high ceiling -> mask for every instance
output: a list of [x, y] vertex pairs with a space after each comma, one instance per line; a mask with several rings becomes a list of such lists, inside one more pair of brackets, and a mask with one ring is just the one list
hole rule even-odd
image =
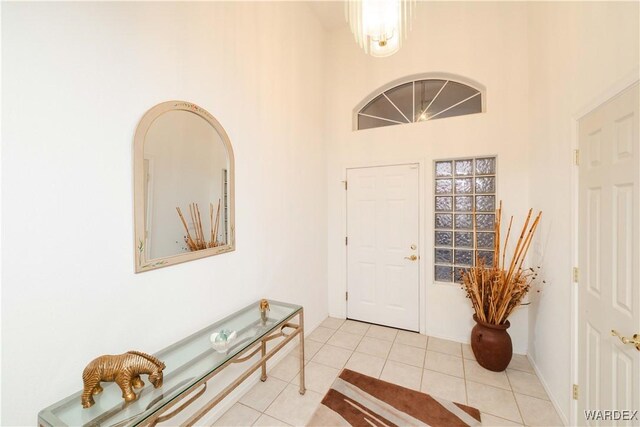
[[344, 10], [344, 1], [340, 0], [317, 0], [310, 2], [311, 8], [317, 16], [325, 29], [330, 31], [340, 27], [348, 25], [345, 19]]

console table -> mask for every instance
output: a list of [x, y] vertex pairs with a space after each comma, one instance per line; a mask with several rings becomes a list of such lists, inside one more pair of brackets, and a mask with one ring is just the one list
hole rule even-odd
[[[208, 381], [230, 364], [248, 361], [259, 353], [259, 357], [236, 379], [209, 401], [199, 406], [198, 410], [182, 424], [192, 426], [254, 372], [261, 368], [261, 381], [267, 380], [266, 362], [298, 335], [299, 339], [300, 394], [305, 394], [304, 363], [304, 327], [303, 310], [301, 306], [269, 300], [270, 308], [266, 321], [261, 320], [258, 301], [155, 354], [165, 365], [163, 386], [156, 389], [143, 377], [145, 384], [144, 388], [136, 392], [138, 399], [127, 404], [122, 398], [120, 388], [114, 383], [102, 383], [104, 391], [95, 397], [95, 405], [84, 410], [81, 405], [81, 391], [42, 410], [38, 415], [38, 424], [42, 427], [65, 426], [111, 426], [115, 427], [134, 426], [154, 426], [158, 423], [168, 420], [196, 401], [206, 390]], [[237, 336], [225, 353], [216, 352], [211, 346], [210, 335], [223, 329], [237, 332]], [[283, 337], [273, 348], [267, 350], [267, 341]], [[297, 324], [291, 321], [297, 317]]]

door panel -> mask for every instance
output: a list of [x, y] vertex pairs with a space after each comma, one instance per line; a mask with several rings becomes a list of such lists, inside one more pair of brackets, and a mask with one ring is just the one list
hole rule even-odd
[[[418, 185], [419, 173], [418, 165], [400, 165], [395, 166], [349, 169], [347, 173], [347, 232], [348, 236], [347, 257], [347, 287], [348, 291], [347, 314], [348, 318], [411, 330], [419, 331], [419, 263], [418, 259], [419, 215]], [[415, 254], [416, 260], [406, 259]]]
[[639, 420], [609, 419], [594, 421], [586, 420], [584, 411], [597, 410], [640, 410], [640, 352], [632, 345], [625, 345], [610, 332], [614, 330], [627, 337], [640, 332], [640, 279], [639, 275], [640, 253], [638, 243], [640, 239], [640, 168], [638, 152], [638, 83], [592, 112], [579, 121], [579, 136], [580, 152], [585, 154], [579, 173], [579, 266], [586, 273], [584, 282], [579, 284], [578, 341], [578, 368], [579, 376], [578, 423], [593, 425], [635, 425]]

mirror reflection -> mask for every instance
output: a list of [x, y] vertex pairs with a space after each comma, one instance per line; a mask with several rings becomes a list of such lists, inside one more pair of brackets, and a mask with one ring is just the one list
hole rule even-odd
[[134, 143], [134, 200], [135, 222], [135, 272], [141, 272], [235, 250], [234, 202], [234, 159], [232, 145], [223, 127], [211, 114], [193, 103], [181, 101], [167, 101], [152, 107], [142, 118], [137, 128]]
[[163, 113], [151, 123], [144, 138], [143, 154], [144, 168], [144, 211], [146, 259], [156, 259], [223, 246], [229, 243], [229, 157], [223, 138], [210, 123], [198, 114], [184, 110], [171, 110]]

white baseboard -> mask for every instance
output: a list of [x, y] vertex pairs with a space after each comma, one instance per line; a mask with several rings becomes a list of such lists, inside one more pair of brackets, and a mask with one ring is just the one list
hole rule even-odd
[[555, 397], [548, 386], [541, 372], [537, 366], [534, 360], [528, 354], [526, 359], [528, 359], [543, 387], [555, 409], [562, 421], [565, 426], [570, 426], [569, 420], [566, 415], [562, 410]]

